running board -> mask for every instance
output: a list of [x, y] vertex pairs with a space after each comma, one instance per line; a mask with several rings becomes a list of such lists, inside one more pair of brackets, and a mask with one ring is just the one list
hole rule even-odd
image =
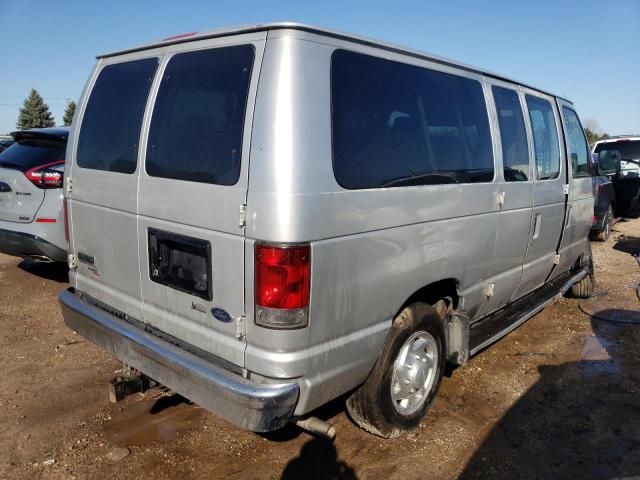
[[575, 273], [568, 272], [543, 286], [499, 311], [472, 324], [470, 330], [470, 355], [472, 356], [506, 335], [548, 306], [563, 296], [573, 285], [587, 276], [587, 271], [583, 269]]

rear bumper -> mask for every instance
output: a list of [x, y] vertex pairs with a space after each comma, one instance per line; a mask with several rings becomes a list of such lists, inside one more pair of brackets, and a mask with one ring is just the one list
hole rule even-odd
[[25, 258], [37, 259], [42, 256], [41, 260], [47, 260], [58, 262], [67, 262], [67, 252], [36, 235], [3, 229], [0, 229], [0, 252], [10, 255]]
[[194, 355], [111, 314], [90, 304], [67, 289], [60, 294], [59, 299], [65, 323], [71, 328], [95, 344], [107, 350], [119, 359], [219, 416], [244, 429], [260, 432], [275, 430], [285, 425], [293, 414], [299, 395], [298, 383], [283, 383], [271, 384], [254, 382]]

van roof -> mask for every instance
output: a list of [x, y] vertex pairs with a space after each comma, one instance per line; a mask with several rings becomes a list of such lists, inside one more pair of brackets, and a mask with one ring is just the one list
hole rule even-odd
[[112, 57], [128, 53], [164, 46], [211, 38], [248, 33], [273, 30], [288, 29], [299, 30], [332, 37], [411, 56], [432, 61], [466, 70], [531, 88], [538, 91], [560, 98], [570, 103], [571, 101], [552, 93], [507, 77], [476, 67], [426, 52], [405, 47], [371, 38], [338, 31], [294, 22], [273, 22], [269, 23], [238, 26], [172, 36], [156, 42], [132, 48], [99, 55], [97, 59]]

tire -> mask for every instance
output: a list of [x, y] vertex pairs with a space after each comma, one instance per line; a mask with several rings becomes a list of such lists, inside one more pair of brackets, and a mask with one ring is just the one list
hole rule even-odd
[[593, 279], [591, 275], [587, 275], [584, 279], [572, 285], [571, 290], [571, 297], [581, 299], [586, 299], [590, 298], [593, 294], [594, 290], [594, 284]]
[[609, 206], [605, 215], [603, 223], [603, 229], [596, 235], [595, 239], [598, 241], [604, 242], [608, 240], [609, 236], [610, 236], [613, 223], [613, 210], [611, 206]]
[[[368, 378], [347, 401], [347, 409], [352, 419], [362, 428], [370, 433], [386, 438], [399, 437], [403, 432], [416, 428], [427, 413], [438, 391], [442, 377], [445, 360], [443, 323], [441, 317], [433, 307], [423, 303], [415, 303], [402, 310], [395, 319], [382, 352]], [[410, 393], [411, 389], [417, 385], [421, 386]]]
[[588, 264], [586, 261], [582, 264], [582, 268], [587, 267], [588, 275], [580, 281], [572, 285], [570, 291], [570, 295], [572, 298], [583, 299], [588, 299], [594, 294], [595, 279], [591, 248], [589, 243], [589, 248], [588, 257], [582, 257], [584, 258], [588, 258]]

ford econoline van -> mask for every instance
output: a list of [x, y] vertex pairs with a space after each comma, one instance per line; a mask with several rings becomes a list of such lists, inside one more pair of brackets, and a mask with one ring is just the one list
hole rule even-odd
[[594, 207], [591, 157], [578, 116], [571, 101], [492, 73], [428, 54], [356, 36], [297, 24], [276, 23], [179, 36], [154, 44], [100, 56], [79, 103], [69, 141], [65, 187], [71, 288], [59, 297], [67, 325], [130, 366], [244, 429], [271, 432], [346, 393], [351, 418], [369, 432], [389, 438], [417, 426], [434, 400], [446, 363], [461, 364], [524, 322], [565, 292], [588, 298], [594, 287], [589, 235]]

